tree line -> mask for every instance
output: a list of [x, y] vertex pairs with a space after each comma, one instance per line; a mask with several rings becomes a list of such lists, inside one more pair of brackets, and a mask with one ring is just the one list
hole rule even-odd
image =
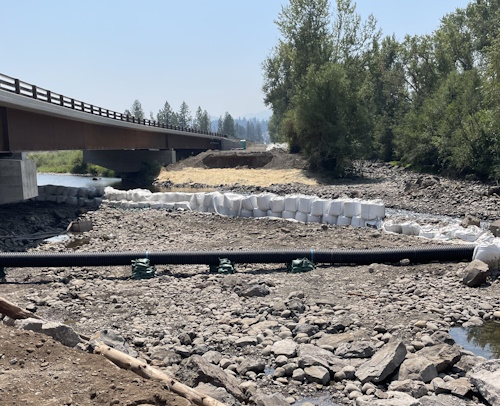
[[[208, 112], [199, 106], [193, 118], [189, 106], [183, 101], [177, 113], [172, 109], [167, 100], [163, 107], [159, 110], [155, 116], [150, 111], [150, 119], [156, 121], [161, 124], [183, 127], [190, 127], [202, 132], [211, 131], [257, 142], [264, 142], [263, 131], [267, 131], [267, 122], [263, 120], [262, 122], [255, 118], [249, 119], [235, 119], [227, 112], [217, 120], [212, 120]], [[139, 100], [135, 100], [130, 109], [126, 109], [124, 114], [134, 117], [141, 120], [145, 118], [145, 113]]]
[[393, 35], [383, 37], [373, 14], [363, 21], [356, 11], [356, 3], [350, 0], [336, 0], [332, 8], [329, 0], [291, 0], [282, 9], [275, 22], [282, 36], [263, 63], [265, 103], [272, 109], [273, 114], [269, 122], [271, 141], [288, 141], [292, 151], [302, 151], [308, 158], [311, 168], [342, 175], [350, 168], [354, 159], [365, 158], [394, 161], [411, 168], [457, 176], [470, 176], [499, 179], [500, 173], [500, 0], [476, 0], [443, 17], [439, 26], [431, 35], [408, 35], [400, 42]]

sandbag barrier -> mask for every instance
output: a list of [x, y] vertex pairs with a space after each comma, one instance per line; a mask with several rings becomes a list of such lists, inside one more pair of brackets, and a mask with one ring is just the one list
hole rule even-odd
[[83, 188], [49, 185], [44, 185], [42, 186], [38, 186], [38, 196], [32, 199], [35, 201], [46, 201], [58, 203], [64, 203], [76, 206], [91, 208], [98, 208], [102, 202], [104, 193], [104, 187], [87, 187]]
[[356, 199], [324, 199], [316, 196], [300, 195], [293, 195], [281, 196], [271, 193], [265, 193], [250, 195], [214, 192], [204, 193], [183, 193], [177, 192], [153, 193], [149, 190], [139, 189], [124, 191], [105, 187], [103, 203], [116, 207], [127, 209], [141, 208], [194, 210], [199, 212], [214, 213], [230, 217], [259, 218], [265, 217], [280, 218], [308, 223], [321, 223], [335, 225], [361, 227], [370, 226], [378, 228], [385, 215], [385, 205], [379, 201], [364, 201]]
[[315, 263], [320, 263], [344, 265], [365, 265], [373, 263], [397, 263], [405, 258], [414, 263], [426, 263], [434, 261], [451, 262], [472, 260], [475, 246], [465, 245], [420, 247], [361, 250], [287, 250], [265, 251], [208, 251], [134, 252], [42, 253], [0, 253], [0, 267], [66, 267], [130, 265], [132, 260], [139, 258], [148, 258], [152, 265], [191, 265], [198, 264], [219, 265], [219, 258], [227, 258], [233, 263], [288, 263], [298, 258], [306, 258]]

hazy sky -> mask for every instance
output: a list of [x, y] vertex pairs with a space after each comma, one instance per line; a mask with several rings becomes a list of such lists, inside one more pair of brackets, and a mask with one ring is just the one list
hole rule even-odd
[[[266, 110], [263, 101], [261, 64], [277, 41], [278, 33], [274, 22], [285, 0], [146, 0], [138, 1], [120, 0], [0, 0], [0, 37], [2, 41], [0, 56], [0, 72], [67, 96], [120, 112], [129, 107], [135, 99], [139, 99], [147, 115], [152, 111], [156, 114], [166, 99], [177, 112], [182, 101], [186, 101], [193, 113], [199, 105], [215, 117], [227, 111], [234, 116], [251, 116]], [[407, 34], [420, 34], [431, 33], [438, 27], [441, 17], [459, 7], [466, 7], [468, 0], [357, 0], [358, 12], [364, 17], [373, 12], [385, 34], [395, 33], [400, 40]]]

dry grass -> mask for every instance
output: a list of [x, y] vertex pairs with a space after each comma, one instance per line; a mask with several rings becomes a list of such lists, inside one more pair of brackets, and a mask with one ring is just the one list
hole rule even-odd
[[225, 185], [231, 185], [237, 183], [241, 185], [268, 186], [274, 184], [301, 183], [307, 185], [319, 185], [315, 179], [308, 178], [303, 170], [295, 169], [278, 170], [274, 169], [213, 169], [189, 168], [179, 171], [167, 171], [163, 168], [158, 178], [161, 183], [168, 180], [175, 184], [179, 184], [198, 183], [212, 186]]

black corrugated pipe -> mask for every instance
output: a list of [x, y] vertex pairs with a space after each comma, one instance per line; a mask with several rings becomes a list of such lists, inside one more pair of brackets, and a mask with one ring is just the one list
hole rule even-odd
[[394, 263], [407, 258], [414, 263], [425, 263], [433, 261], [449, 262], [454, 261], [471, 261], [473, 256], [474, 246], [468, 245], [454, 245], [452, 246], [444, 246], [359, 250], [312, 250], [242, 251], [194, 251], [150, 252], [146, 251], [136, 252], [90, 252], [78, 253], [72, 252], [64, 253], [0, 253], [0, 267], [52, 267], [130, 265], [132, 260], [140, 258], [149, 258], [152, 264], [219, 264], [219, 258], [227, 258], [234, 263], [287, 263], [299, 258], [307, 258], [316, 263], [349, 264]]

